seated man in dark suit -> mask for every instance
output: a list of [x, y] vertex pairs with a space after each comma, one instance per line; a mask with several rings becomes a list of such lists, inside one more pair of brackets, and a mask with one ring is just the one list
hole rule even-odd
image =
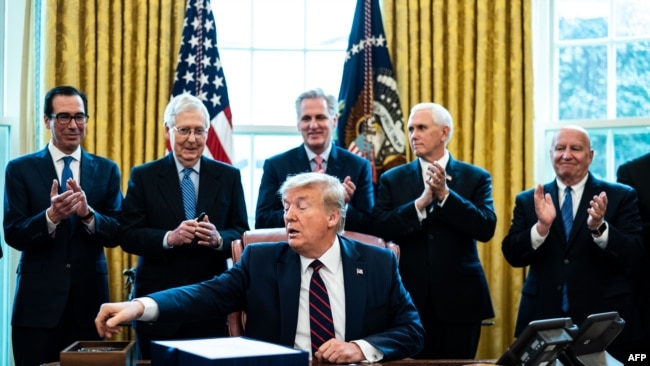
[[[360, 243], [336, 234], [343, 230], [345, 218], [345, 189], [337, 179], [325, 174], [303, 173], [289, 178], [280, 189], [284, 210], [284, 220], [289, 242], [257, 244], [246, 246], [240, 261], [220, 276], [203, 282], [151, 294], [130, 302], [103, 304], [95, 320], [99, 335], [108, 338], [121, 331], [119, 324], [135, 319], [160, 323], [186, 321], [201, 321], [217, 314], [226, 316], [230, 312], [244, 310], [247, 315], [245, 336], [269, 342], [290, 346], [312, 352], [313, 359], [335, 363], [375, 362], [383, 360], [411, 357], [420, 351], [423, 345], [424, 333], [416, 308], [401, 281], [396, 257], [387, 249]], [[310, 325], [310, 308], [319, 307], [310, 301], [310, 281], [317, 281], [322, 280], [331, 310], [327, 335], [317, 339], [320, 327]]]
[[258, 197], [255, 228], [283, 227], [283, 208], [277, 194], [280, 186], [288, 176], [309, 171], [318, 171], [339, 178], [345, 188], [345, 202], [347, 206], [347, 215], [345, 229], [355, 231], [369, 233], [367, 225], [374, 202], [374, 194], [370, 162], [332, 143], [332, 135], [337, 123], [337, 101], [333, 96], [324, 94], [320, 88], [303, 92], [296, 100], [297, 126], [302, 135], [304, 143], [302, 145], [270, 158], [265, 161]]

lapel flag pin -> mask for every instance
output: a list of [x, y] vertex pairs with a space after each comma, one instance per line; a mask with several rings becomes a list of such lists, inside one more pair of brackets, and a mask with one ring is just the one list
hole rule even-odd
[[356, 268], [356, 274], [359, 275], [363, 275], [364, 271], [363, 273], [363, 269], [359, 268]]

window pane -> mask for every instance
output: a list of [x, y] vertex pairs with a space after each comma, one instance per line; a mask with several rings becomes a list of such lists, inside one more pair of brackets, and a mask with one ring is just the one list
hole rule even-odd
[[[226, 47], [250, 47], [251, 41], [251, 0], [212, 0], [211, 3], [213, 10], [217, 31], [217, 39], [220, 50]], [[237, 13], [237, 17], [232, 15]]]
[[235, 50], [226, 48], [219, 50], [221, 60], [228, 89], [228, 93], [233, 119], [233, 125], [244, 124], [250, 124], [251, 118], [250, 112], [251, 110], [251, 103], [250, 88], [251, 78], [250, 51], [246, 50]]
[[264, 0], [254, 0], [253, 11], [253, 44], [255, 48], [288, 49], [286, 48], [301, 49], [304, 47], [305, 19], [305, 9], [304, 0], [278, 0], [274, 1]]
[[306, 88], [310, 88], [319, 87], [323, 89], [325, 93], [333, 95], [338, 98], [342, 77], [345, 58], [345, 51], [326, 51], [320, 52], [314, 51], [306, 54], [306, 69], [305, 80]]
[[647, 0], [618, 0], [614, 2], [616, 18], [616, 35], [620, 37], [633, 36], [650, 36], [650, 2]]
[[571, 40], [601, 38], [607, 37], [608, 33], [609, 9], [609, 4], [608, 0], [558, 0], [556, 4], [558, 24], [559, 29], [558, 36], [560, 40]]
[[354, 1], [346, 0], [306, 0], [306, 47], [310, 49], [331, 49], [342, 50], [346, 49], [352, 25], [353, 17], [356, 5]]
[[304, 53], [299, 51], [291, 52], [255, 51], [253, 55], [252, 100], [253, 106], [251, 125], [293, 125], [296, 121], [296, 116], [294, 102], [296, 97], [304, 90]]
[[607, 114], [607, 46], [573, 46], [571, 47], [560, 47], [559, 52], [559, 112], [561, 120], [574, 119], [585, 119], [606, 118]]
[[616, 169], [625, 162], [647, 153], [650, 149], [650, 126], [646, 127], [624, 128], [614, 130], [615, 162]]
[[628, 42], [617, 46], [616, 53], [617, 60], [616, 73], [617, 78], [616, 91], [616, 112], [617, 117], [645, 117], [650, 116], [650, 41]]

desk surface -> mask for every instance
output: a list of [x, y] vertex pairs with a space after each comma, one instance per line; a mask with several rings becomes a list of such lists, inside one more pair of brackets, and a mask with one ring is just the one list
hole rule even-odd
[[[462, 360], [443, 359], [431, 360], [426, 360], [404, 359], [406, 360], [390, 361], [372, 364], [367, 365], [388, 366], [397, 366], [401, 365], [418, 366], [436, 365], [437, 366], [494, 366], [495, 360], [472, 360], [468, 359]], [[138, 361], [136, 365], [151, 365], [151, 361]], [[47, 363], [42, 366], [60, 366], [58, 362], [53, 363]], [[321, 365], [331, 365], [333, 364], [320, 363], [316, 362], [311, 364], [312, 366]]]

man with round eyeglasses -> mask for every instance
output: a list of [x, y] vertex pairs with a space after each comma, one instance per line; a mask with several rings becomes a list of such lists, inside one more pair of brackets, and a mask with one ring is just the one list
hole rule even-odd
[[47, 146], [39, 151], [15, 158], [7, 164], [4, 211], [4, 228], [6, 242], [21, 253], [17, 274], [17, 282], [12, 319], [12, 339], [15, 365], [37, 365], [58, 360], [60, 351], [77, 340], [99, 340], [92, 328], [95, 311], [98, 305], [109, 299], [107, 263], [103, 248], [117, 247], [119, 230], [117, 217], [121, 208], [120, 172], [117, 164], [110, 160], [87, 152], [80, 146], [87, 133], [88, 101], [84, 93], [71, 86], [57, 86], [48, 91], [45, 97], [43, 121], [45, 128], [51, 130], [51, 139]]
[[[171, 153], [157, 160], [132, 168], [121, 219], [122, 247], [125, 251], [139, 256], [135, 274], [134, 297], [141, 297], [157, 291], [204, 281], [222, 273], [227, 268], [226, 261], [231, 252], [231, 241], [240, 238], [242, 233], [249, 229], [243, 190], [239, 169], [203, 156], [210, 120], [208, 112], [200, 99], [189, 94], [182, 94], [173, 98], [167, 106], [164, 115], [164, 132], [171, 148]], [[224, 316], [197, 322], [154, 324], [147, 322], [135, 322], [137, 345], [142, 359], [150, 359], [150, 345], [152, 340], [215, 337], [227, 335]]]

